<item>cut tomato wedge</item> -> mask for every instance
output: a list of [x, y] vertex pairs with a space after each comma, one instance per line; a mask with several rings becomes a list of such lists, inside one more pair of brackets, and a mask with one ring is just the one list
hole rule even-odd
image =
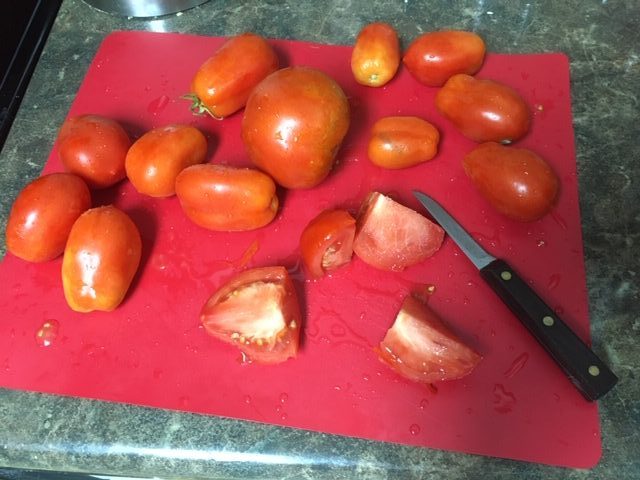
[[279, 363], [297, 355], [301, 325], [301, 314], [294, 286], [285, 267], [275, 266], [246, 270], [233, 278], [212, 295], [202, 309], [200, 319], [207, 333], [223, 341], [237, 346], [251, 361], [268, 364]]
[[379, 358], [402, 376], [410, 380], [421, 383], [458, 379], [468, 375], [483, 358], [447, 328], [439, 317], [424, 303], [410, 295], [406, 297], [392, 327], [388, 330], [377, 351]]

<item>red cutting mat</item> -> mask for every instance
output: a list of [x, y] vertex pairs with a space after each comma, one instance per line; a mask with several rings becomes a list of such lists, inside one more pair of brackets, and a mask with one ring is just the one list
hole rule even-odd
[[[370, 439], [575, 467], [591, 467], [598, 461], [601, 446], [597, 406], [586, 402], [539, 346], [482, 281], [470, 263], [448, 239], [434, 257], [401, 273], [380, 272], [356, 259], [327, 279], [306, 281], [298, 263], [297, 239], [306, 223], [324, 208], [342, 206], [354, 210], [370, 190], [382, 190], [418, 210], [410, 191], [419, 188], [439, 200], [490, 252], [511, 262], [584, 339], [590, 337], [570, 102], [568, 61], [564, 55], [490, 55], [478, 76], [500, 80], [519, 90], [534, 111], [533, 130], [518, 145], [534, 149], [552, 164], [563, 182], [558, 207], [544, 219], [530, 224], [514, 223], [494, 213], [476, 193], [462, 171], [461, 158], [474, 147], [437, 114], [432, 103], [437, 90], [418, 85], [404, 68], [387, 88], [371, 89], [356, 85], [349, 70], [350, 47], [273, 40], [284, 65], [310, 65], [326, 71], [342, 85], [351, 102], [353, 119], [334, 173], [315, 190], [280, 192], [283, 208], [274, 222], [263, 229], [244, 233], [212, 233], [195, 226], [182, 214], [177, 199], [156, 200], [139, 196], [128, 182], [94, 196], [94, 203], [115, 203], [129, 213], [141, 230], [144, 243], [143, 267], [125, 303], [113, 313], [74, 314], [64, 303], [60, 278], [61, 259], [38, 265], [27, 264], [8, 254], [0, 266], [0, 386], [212, 414]], [[193, 72], [225, 39], [175, 34], [120, 32], [108, 36], [95, 57], [69, 114], [97, 113], [120, 120], [135, 136], [152, 127], [183, 121], [201, 128], [211, 140], [211, 162], [248, 165], [240, 139], [241, 113], [223, 121], [191, 116], [181, 94], [187, 92]], [[302, 350], [298, 358], [276, 366], [242, 365], [238, 351], [207, 336], [198, 323], [199, 309], [213, 291], [240, 269], [282, 263], [292, 271], [306, 314]], [[430, 305], [486, 358], [470, 377], [431, 388], [403, 380], [378, 361], [372, 350], [392, 323], [403, 297], [416, 285], [436, 285]], [[433, 161], [404, 171], [385, 171], [371, 165], [366, 156], [367, 133], [376, 118], [397, 114], [421, 116], [435, 123], [442, 133], [441, 151]], [[59, 327], [49, 346], [36, 342], [36, 333], [47, 320]], [[62, 170], [54, 147], [44, 172]]]

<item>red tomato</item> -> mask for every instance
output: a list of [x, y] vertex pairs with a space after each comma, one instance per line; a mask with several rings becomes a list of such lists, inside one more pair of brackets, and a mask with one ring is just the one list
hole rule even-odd
[[480, 145], [464, 157], [463, 163], [465, 172], [483, 197], [499, 212], [510, 218], [521, 221], [532, 221], [540, 218], [550, 211], [555, 203], [559, 189], [559, 179], [547, 162], [530, 150], [504, 146], [491, 142]]
[[431, 159], [437, 154], [440, 135], [437, 129], [430, 123], [418, 117], [404, 116], [386, 117], [379, 120], [373, 126], [368, 146], [368, 157], [375, 164], [386, 169], [399, 169], [413, 166]]
[[437, 109], [467, 138], [479, 142], [493, 141], [507, 144], [517, 140], [528, 132], [530, 124], [530, 111], [526, 103], [518, 93], [506, 85], [490, 80], [482, 80], [463, 74], [452, 76], [438, 92], [435, 100]]
[[207, 141], [205, 137], [197, 128], [186, 125], [170, 125], [151, 130], [146, 133], [135, 142], [128, 151], [125, 164], [127, 176], [138, 192], [155, 197], [167, 197], [175, 194], [175, 181], [179, 173], [186, 167], [204, 162], [207, 154]]
[[58, 151], [62, 162], [66, 170], [83, 178], [91, 188], [106, 188], [125, 178], [125, 158], [131, 143], [130, 138], [120, 124], [113, 120], [96, 115], [83, 115], [76, 117], [68, 118], [62, 126], [58, 138]]
[[437, 225], [415, 211], [396, 202], [390, 198], [378, 192], [371, 192], [364, 203], [357, 220], [357, 228], [353, 248], [355, 254], [366, 263], [380, 269], [398, 271], [420, 262], [433, 255], [440, 247], [444, 238], [444, 231]]
[[481, 37], [472, 32], [462, 31], [438, 31], [423, 34], [414, 40], [408, 48], [403, 58], [403, 63], [416, 80], [425, 85], [436, 87], [441, 86], [451, 77], [456, 74], [475, 74], [483, 64], [485, 53], [485, 44]]
[[377, 351], [379, 358], [402, 376], [413, 381], [427, 384], [438, 381], [459, 379], [469, 374], [483, 358], [466, 345], [452, 332], [447, 328], [439, 317], [424, 303], [409, 295], [405, 299], [392, 327], [388, 330]]
[[68, 236], [74, 222], [83, 212], [91, 207], [91, 197], [88, 187], [82, 179], [70, 173], [53, 173], [33, 180], [20, 192], [11, 209], [6, 228], [6, 243], [8, 251], [20, 258], [33, 262], [40, 262], [53, 259], [63, 253]]
[[288, 188], [310, 188], [320, 183], [330, 172], [338, 150], [349, 126], [349, 105], [345, 94], [336, 82], [320, 71], [306, 67], [290, 67], [273, 73], [258, 85], [247, 102], [242, 125], [242, 138], [250, 158], [256, 166], [270, 174], [278, 184]]
[[216, 118], [226, 117], [244, 107], [251, 92], [259, 82], [263, 80], [266, 76], [278, 69], [279, 63], [277, 55], [264, 38], [252, 33], [245, 33], [230, 39], [211, 57], [200, 67], [192, 81], [191, 87], [193, 94], [185, 96], [194, 100], [192, 110], [197, 113], [207, 113]]
[[322, 212], [312, 220], [303, 230], [300, 241], [300, 246], [303, 263], [312, 277], [321, 277], [327, 272], [335, 269], [349, 262], [352, 256], [356, 221], [346, 210], [327, 210]]
[[112, 311], [121, 303], [138, 268], [141, 256], [141, 239], [137, 227], [125, 213], [113, 206], [105, 206], [88, 210], [80, 216], [71, 229], [64, 253], [62, 268], [62, 280], [65, 297], [70, 308], [78, 312], [103, 311]]
[[356, 81], [361, 84], [373, 87], [380, 87], [389, 82], [395, 75], [400, 63], [400, 49], [399, 40], [395, 29], [386, 23], [378, 22], [366, 25], [360, 32], [353, 49], [351, 60], [351, 68]]
[[297, 355], [301, 325], [301, 313], [294, 287], [286, 269], [280, 266], [251, 269], [242, 272], [225, 284], [210, 297], [201, 311], [200, 320], [208, 334], [218, 339], [236, 346], [252, 361], [267, 364], [273, 364], [282, 362]]
[[269, 176], [255, 169], [230, 167], [222, 165], [205, 164], [188, 167], [179, 174], [176, 181], [176, 192], [184, 213], [195, 223], [210, 230], [223, 231], [241, 231], [257, 229], [271, 222], [275, 216], [279, 204], [276, 192], [276, 185]]

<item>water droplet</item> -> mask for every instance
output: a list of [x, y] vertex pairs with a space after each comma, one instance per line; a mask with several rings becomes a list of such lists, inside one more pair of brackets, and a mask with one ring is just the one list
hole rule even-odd
[[419, 434], [421, 430], [419, 426], [416, 424], [412, 424], [409, 428], [409, 432], [413, 435], [415, 436]]
[[540, 239], [541, 240], [538, 240], [536, 245], [538, 246], [536, 247], [545, 247], [546, 245], [546, 241], [542, 239]]
[[515, 406], [516, 402], [516, 398], [514, 394], [506, 390], [504, 386], [500, 384], [496, 384], [493, 391], [494, 397], [493, 403], [495, 411], [499, 413], [504, 414], [511, 412]]
[[429, 405], [429, 401], [425, 398], [420, 401], [419, 407], [421, 410], [425, 410], [428, 406]]
[[281, 413], [282, 407], [280, 405], [276, 405], [275, 410], [275, 411], [279, 413], [280, 411]]
[[35, 338], [36, 342], [39, 346], [48, 347], [52, 345], [56, 338], [59, 332], [59, 321], [51, 319], [44, 322], [35, 334]]
[[147, 111], [154, 115], [158, 114], [165, 109], [171, 99], [166, 95], [163, 95], [153, 100], [148, 104]]
[[511, 378], [517, 374], [526, 364], [530, 356], [526, 353], [523, 353], [514, 359], [512, 363], [508, 369], [504, 373], [505, 377]]
[[344, 326], [336, 323], [331, 326], [330, 331], [332, 335], [337, 337], [341, 337], [345, 335], [346, 331]]
[[562, 306], [558, 306], [554, 308], [555, 313], [560, 316], [564, 313], [564, 308]]
[[557, 288], [560, 283], [561, 279], [561, 278], [560, 274], [552, 274], [549, 278], [548, 282], [547, 283], [547, 288], [550, 290]]
[[362, 377], [364, 381], [369, 381], [370, 377], [368, 376], [370, 375], [364, 374]]
[[496, 335], [496, 331], [493, 329], [490, 330], [490, 335], [493, 337], [497, 336]]
[[284, 412], [281, 415], [281, 420], [286, 420], [288, 418], [288, 414]]
[[281, 393], [279, 399], [282, 404], [284, 404], [288, 399], [289, 398], [287, 393]]
[[465, 296], [464, 298], [463, 296], [463, 304], [465, 305], [469, 305], [471, 303], [469, 298]]
[[251, 396], [247, 395], [246, 394], [243, 398], [245, 404], [251, 404], [252, 400]]
[[341, 387], [340, 385], [336, 385], [332, 388], [336, 391], [341, 391]]

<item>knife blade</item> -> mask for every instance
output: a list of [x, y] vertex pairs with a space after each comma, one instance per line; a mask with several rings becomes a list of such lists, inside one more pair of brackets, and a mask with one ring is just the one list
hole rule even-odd
[[614, 387], [618, 379], [610, 369], [542, 299], [505, 261], [494, 257], [484, 250], [440, 204], [422, 192], [414, 191], [415, 196], [421, 204], [433, 217], [461, 249], [478, 269], [481, 276], [550, 355], [587, 400], [595, 401]]

